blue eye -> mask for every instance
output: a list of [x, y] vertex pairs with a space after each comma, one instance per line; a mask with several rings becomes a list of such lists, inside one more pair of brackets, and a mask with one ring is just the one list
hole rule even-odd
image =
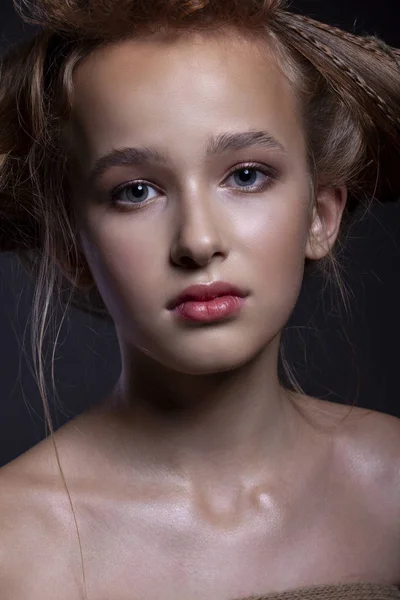
[[[148, 200], [153, 197], [149, 193], [149, 189], [155, 189], [149, 184], [145, 182], [141, 181], [137, 181], [124, 184], [115, 190], [112, 195], [113, 202], [124, 202], [132, 204], [140, 204]], [[157, 192], [153, 195], [157, 196]]]
[[251, 169], [245, 168], [235, 172], [234, 176], [236, 181], [240, 185], [242, 184], [243, 180], [239, 182], [239, 180], [238, 182], [239, 176], [237, 179], [235, 178], [239, 175], [244, 178], [244, 186], [253, 185], [257, 179], [257, 172], [255, 169]]
[[[229, 185], [225, 183], [222, 187], [228, 188], [235, 192], [246, 193], [254, 193], [266, 190], [276, 178], [276, 173], [273, 169], [266, 166], [255, 163], [247, 164], [237, 166], [233, 169], [225, 180], [234, 179], [234, 185]], [[146, 205], [148, 201], [159, 195], [164, 193], [154, 186], [143, 180], [137, 180], [122, 184], [115, 189], [111, 195], [112, 203], [116, 205], [121, 204], [136, 206]], [[150, 191], [153, 190], [153, 195]]]
[[272, 173], [265, 173], [263, 170], [255, 168], [254, 166], [244, 166], [240, 168], [237, 168], [231, 173], [230, 178], [233, 177], [236, 184], [245, 191], [247, 187], [250, 188], [250, 191], [259, 191], [266, 188], [266, 187], [270, 182], [272, 178]]

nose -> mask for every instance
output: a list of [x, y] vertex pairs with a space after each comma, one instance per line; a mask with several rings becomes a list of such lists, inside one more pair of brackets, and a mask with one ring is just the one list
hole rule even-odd
[[176, 265], [187, 268], [203, 267], [209, 264], [215, 256], [226, 257], [228, 253], [226, 241], [227, 237], [227, 220], [218, 212], [215, 200], [209, 199], [205, 200], [205, 194], [200, 199], [199, 194], [192, 194], [185, 201], [179, 202], [179, 213], [177, 231], [171, 247], [171, 260]]

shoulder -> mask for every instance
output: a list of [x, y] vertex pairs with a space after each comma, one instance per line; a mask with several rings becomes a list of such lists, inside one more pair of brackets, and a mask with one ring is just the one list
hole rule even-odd
[[[342, 457], [346, 460], [348, 465], [359, 478], [374, 483], [377, 488], [381, 487], [387, 490], [391, 485], [396, 493], [400, 493], [400, 419], [389, 414], [365, 408], [323, 401], [319, 401], [321, 411], [331, 412], [330, 422], [335, 424], [338, 446], [342, 452]], [[398, 494], [396, 503], [400, 506]]]
[[363, 474], [367, 477], [377, 478], [376, 483], [381, 484], [400, 486], [400, 419], [388, 414], [362, 408], [357, 408], [353, 419], [346, 432], [344, 437], [348, 451], [348, 456], [358, 467], [358, 472]]
[[355, 406], [340, 404], [306, 396], [300, 403], [319, 429], [331, 432], [337, 459], [338, 473], [354, 490], [355, 496], [371, 502], [371, 510], [380, 511], [380, 517], [386, 517], [391, 523], [392, 529], [396, 522], [400, 541], [400, 418], [377, 411]]
[[301, 401], [299, 405], [310, 420], [320, 429], [335, 432], [335, 437], [346, 452], [359, 458], [363, 455], [368, 464], [371, 459], [373, 464], [368, 467], [369, 469], [386, 467], [400, 470], [399, 460], [400, 456], [400, 419], [389, 414], [366, 408], [337, 403], [306, 396]]
[[[354, 486], [355, 492], [355, 500], [362, 505], [368, 504], [369, 514], [386, 529], [393, 533], [400, 549], [400, 419], [392, 415], [358, 407], [353, 407], [349, 417], [339, 422], [338, 435], [341, 457], [342, 473]], [[342, 405], [343, 414], [344, 418], [351, 407]]]
[[399, 586], [400, 558], [400, 419], [391, 415], [373, 411], [361, 410], [359, 420], [349, 430], [347, 437], [347, 450], [345, 454], [347, 465], [343, 472], [353, 478], [355, 491], [354, 498], [355, 505], [363, 512], [361, 507], [365, 508], [365, 529], [374, 531], [372, 547], [382, 547], [382, 559], [394, 582]]
[[[68, 514], [68, 500], [59, 483], [49, 478], [44, 478], [40, 464], [41, 449], [32, 453], [28, 452], [0, 468], [0, 573], [2, 600], [18, 600], [29, 596], [33, 600], [43, 596], [43, 590], [50, 590], [53, 583], [52, 574], [59, 576], [61, 581], [64, 569], [63, 562], [66, 556], [70, 555], [71, 541], [74, 533], [72, 517]], [[68, 569], [77, 568], [67, 559]], [[53, 597], [62, 597], [54, 593]]]
[[51, 454], [51, 448], [46, 439], [4, 466], [0, 470], [0, 525], [2, 534], [18, 538], [23, 535], [27, 539], [31, 532], [35, 536], [42, 533], [57, 532], [57, 523], [62, 523], [66, 514], [67, 498], [61, 477], [54, 467], [55, 459]]
[[7, 598], [18, 597], [18, 589], [20, 573], [24, 571], [28, 563], [25, 553], [26, 544], [34, 544], [34, 520], [35, 508], [29, 483], [19, 473], [12, 462], [0, 469], [0, 579], [2, 583], [2, 593]]
[[359, 474], [371, 483], [372, 490], [377, 496], [381, 504], [382, 509], [388, 510], [388, 515], [396, 519], [400, 535], [400, 419], [388, 414], [361, 409], [359, 424], [353, 429], [356, 435], [354, 440], [349, 440], [350, 457]]

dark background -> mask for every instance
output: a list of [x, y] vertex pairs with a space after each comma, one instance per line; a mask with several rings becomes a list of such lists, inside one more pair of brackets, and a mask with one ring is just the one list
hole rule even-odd
[[[398, 396], [400, 310], [400, 203], [377, 205], [369, 216], [352, 230], [342, 261], [345, 269], [345, 279], [350, 288], [351, 316], [340, 316], [337, 295], [322, 294], [321, 280], [313, 278], [304, 287], [288, 328], [289, 358], [306, 393], [329, 400], [373, 409], [400, 417], [400, 400]], [[29, 333], [29, 318], [32, 302], [33, 284], [11, 253], [0, 254], [0, 378], [1, 384], [0, 407], [0, 466], [15, 458], [45, 437], [46, 432], [41, 399], [32, 375]], [[120, 373], [120, 356], [114, 329], [111, 324], [72, 308], [63, 323], [58, 341], [55, 370], [58, 397], [49, 396], [53, 421], [55, 429], [102, 398], [113, 385]], [[391, 45], [400, 47], [399, 13], [398, 0], [336, 2], [332, 0], [301, 0], [293, 3], [292, 9], [352, 31], [378, 35]], [[14, 12], [11, 0], [0, 0], [0, 52], [13, 42], [35, 31], [21, 22]]]

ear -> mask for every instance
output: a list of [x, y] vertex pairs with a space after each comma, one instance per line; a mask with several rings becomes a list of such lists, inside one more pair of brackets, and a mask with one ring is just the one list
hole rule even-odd
[[347, 200], [347, 186], [335, 187], [330, 187], [326, 186], [319, 189], [316, 196], [316, 202], [312, 210], [312, 214], [308, 238], [306, 248], [306, 257], [312, 260], [317, 260], [322, 258], [327, 255], [329, 251], [333, 246], [338, 236], [342, 219], [343, 213]]

